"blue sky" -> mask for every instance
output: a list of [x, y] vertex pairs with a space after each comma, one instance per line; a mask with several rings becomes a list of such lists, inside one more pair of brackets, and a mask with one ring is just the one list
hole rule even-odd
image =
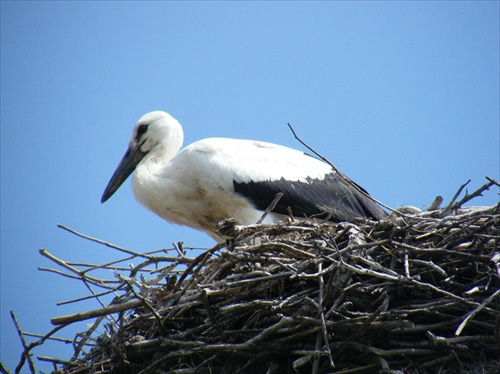
[[[141, 207], [134, 199], [128, 182], [103, 206], [99, 198], [126, 148], [134, 124], [141, 115], [152, 110], [167, 110], [184, 125], [186, 145], [201, 138], [216, 136], [264, 140], [302, 149], [285, 125], [290, 122], [301, 137], [375, 197], [393, 207], [404, 205], [424, 207], [441, 194], [447, 203], [461, 184], [471, 178], [470, 191], [486, 183], [485, 176], [499, 179], [499, 1], [430, 2], [41, 2], [1, 1], [1, 323], [0, 358], [12, 370], [20, 358], [21, 346], [8, 313], [12, 309], [25, 330], [44, 334], [51, 329], [49, 318], [99, 307], [92, 302], [59, 306], [55, 303], [88, 295], [81, 283], [36, 269], [41, 266], [56, 267], [37, 253], [41, 246], [64, 260], [102, 263], [123, 257], [107, 248], [82, 240], [56, 227], [60, 223], [92, 236], [141, 252], [168, 247], [181, 240], [188, 246], [207, 248], [215, 244], [207, 235], [168, 224]], [[72, 348], [51, 342], [35, 350], [33, 354], [69, 358]], [[498, 200], [498, 188], [473, 201], [475, 205], [494, 205]], [[58, 335], [69, 337], [85, 326], [62, 330]], [[48, 364], [36, 362], [39, 370], [51, 370]]]

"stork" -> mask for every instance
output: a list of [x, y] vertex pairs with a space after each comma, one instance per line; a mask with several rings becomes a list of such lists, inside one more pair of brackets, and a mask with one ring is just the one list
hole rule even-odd
[[180, 123], [165, 111], [153, 111], [142, 116], [136, 124], [127, 150], [104, 191], [100, 202], [106, 202], [133, 172], [132, 187], [135, 197], [145, 207], [171, 223], [188, 226], [205, 232], [218, 242], [225, 240], [216, 233], [216, 224], [227, 218], [234, 218], [240, 225], [255, 224], [280, 192], [284, 194], [266, 218], [263, 223], [273, 223], [288, 217], [290, 212], [298, 219], [310, 217], [337, 222], [349, 221], [357, 217], [363, 217], [378, 220], [385, 218], [387, 214], [362, 192], [361, 187], [356, 188], [325, 162], [297, 150], [266, 142], [223, 138], [210, 138], [198, 141], [180, 150], [183, 142], [183, 131]]

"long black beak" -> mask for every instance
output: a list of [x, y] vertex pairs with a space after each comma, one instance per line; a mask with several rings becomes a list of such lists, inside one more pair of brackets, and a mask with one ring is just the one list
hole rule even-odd
[[129, 148], [123, 157], [105, 189], [101, 198], [101, 203], [103, 203], [109, 199], [118, 189], [132, 173], [135, 169], [138, 164], [148, 152], [141, 151], [142, 142], [141, 144], [137, 144], [134, 148]]

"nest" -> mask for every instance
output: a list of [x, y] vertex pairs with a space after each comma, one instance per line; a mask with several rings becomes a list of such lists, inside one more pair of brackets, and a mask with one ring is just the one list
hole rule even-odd
[[188, 257], [181, 244], [157, 253], [137, 253], [111, 246], [120, 251], [127, 251], [127, 263], [134, 259], [139, 262], [133, 269], [119, 268], [115, 263], [98, 266], [115, 270], [116, 280], [106, 281], [89, 276], [90, 265], [78, 275], [84, 282], [113, 291], [116, 296], [109, 306], [79, 314], [53, 318], [52, 323], [61, 327], [85, 319], [95, 318], [93, 325], [74, 342], [76, 356], [67, 361], [43, 357], [56, 365], [56, 371], [75, 374], [98, 373], [338, 373], [401, 372], [410, 373], [459, 372], [498, 373], [500, 365], [500, 206], [477, 208], [456, 208], [451, 204], [446, 208], [412, 214], [398, 214], [378, 222], [366, 220], [336, 224], [307, 221], [241, 227], [229, 220], [221, 225], [220, 232], [232, 239], [195, 257]]

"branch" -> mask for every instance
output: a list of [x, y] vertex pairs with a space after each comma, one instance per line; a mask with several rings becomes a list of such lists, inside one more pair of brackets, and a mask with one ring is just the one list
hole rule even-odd
[[15, 315], [13, 311], [10, 311], [10, 314], [16, 328], [17, 332], [19, 336], [24, 350], [23, 353], [21, 360], [18, 366], [16, 368], [14, 372], [19, 373], [21, 369], [24, 364], [25, 360], [28, 360], [28, 364], [31, 372], [33, 374], [35, 374], [36, 370], [30, 354], [29, 353], [29, 348], [24, 337], [24, 335], [22, 331]]
[[127, 302], [110, 306], [95, 310], [91, 310], [86, 312], [72, 314], [64, 316], [55, 317], [50, 320], [53, 325], [58, 325], [67, 324], [79, 321], [90, 319], [96, 317], [104, 316], [118, 312], [122, 312], [128, 310], [136, 308], [143, 305], [143, 303], [140, 299]]
[[287, 123], [295, 139], [297, 140], [304, 146], [312, 152], [318, 157], [332, 167], [332, 169], [353, 187], [357, 191], [377, 204], [399, 215], [410, 218], [410, 216], [403, 214], [381, 202], [374, 198], [362, 189], [355, 183], [349, 178], [345, 175], [331, 162], [325, 157], [318, 152], [302, 140], [298, 136], [294, 130], [290, 123]]
[[487, 305], [492, 301], [498, 296], [500, 295], [500, 289], [497, 290], [497, 291], [490, 296], [470, 313], [459, 326], [455, 332], [455, 336], [459, 336], [469, 321], [471, 319], [477, 314]]
[[16, 374], [19, 373], [23, 366], [27, 357], [30, 363], [30, 370], [33, 365], [32, 372], [34, 374], [34, 366], [31, 360], [31, 357], [29, 353], [32, 349], [42, 344], [54, 334], [61, 329], [67, 325], [59, 326], [53, 329], [37, 341], [30, 343], [32, 344], [26, 345], [23, 336], [24, 333], [21, 330], [16, 318], [13, 312], [11, 310], [11, 316], [13, 320], [17, 330], [22, 342], [24, 349], [21, 358], [20, 362], [16, 368], [15, 371]]
[[451, 200], [449, 204], [445, 208], [442, 213], [446, 213], [452, 209], [456, 200], [462, 191], [471, 181], [471, 179], [468, 180], [468, 181], [461, 185]]
[[470, 194], [467, 193], [461, 200], [452, 205], [449, 209], [450, 210], [455, 210], [461, 208], [461, 206], [465, 203], [478, 196], [482, 196], [482, 192], [489, 189], [491, 186], [495, 184], [494, 182], [490, 181], [484, 185], [474, 192]]
[[271, 203], [267, 208], [261, 217], [256, 223], [257, 224], [261, 224], [270, 212], [275, 208], [277, 204], [284, 194], [280, 192], [278, 193], [277, 193], [275, 197]]
[[60, 228], [65, 230], [77, 236], [93, 242], [95, 242], [106, 246], [134, 256], [135, 257], [140, 257], [148, 259], [150, 259], [150, 256], [137, 252], [126, 249], [110, 243], [78, 232], [75, 230], [61, 224], [56, 225]]

